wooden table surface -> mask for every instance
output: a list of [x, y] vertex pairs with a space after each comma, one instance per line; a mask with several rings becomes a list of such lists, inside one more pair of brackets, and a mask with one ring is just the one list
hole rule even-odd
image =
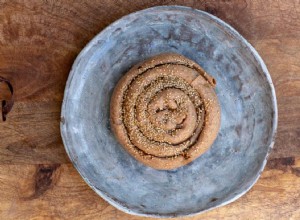
[[[276, 143], [266, 168], [256, 185], [243, 197], [228, 205], [189, 219], [300, 219], [300, 0], [294, 0], [240, 0], [224, 1], [210, 0], [204, 1], [188, 0], [175, 1], [165, 0], [116, 1], [110, 0], [95, 1], [83, 0], [78, 1], [58, 0], [30, 0], [26, 1], [0, 0], [0, 75], [12, 81], [15, 91], [15, 105], [6, 122], [0, 122], [0, 219], [93, 219], [116, 220], [130, 219], [139, 220], [144, 218], [127, 215], [117, 210], [94, 193], [82, 179], [70, 162], [65, 152], [60, 135], [60, 112], [65, 84], [72, 64], [75, 58], [82, 49], [95, 35], [112, 22], [129, 13], [156, 5], [172, 5], [176, 4], [189, 6], [207, 11], [226, 21], [241, 33], [257, 50], [265, 61], [273, 80], [277, 94], [279, 117], [279, 122]], [[4, 86], [0, 86], [0, 100], [7, 96]]]

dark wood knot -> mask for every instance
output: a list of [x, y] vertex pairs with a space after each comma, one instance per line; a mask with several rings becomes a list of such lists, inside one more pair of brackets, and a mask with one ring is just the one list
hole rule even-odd
[[0, 76], [0, 83], [6, 83], [9, 89], [11, 94], [11, 98], [8, 100], [2, 100], [2, 120], [5, 121], [6, 121], [7, 114], [11, 111], [14, 104], [14, 90], [12, 85], [10, 81], [9, 80], [4, 78]]

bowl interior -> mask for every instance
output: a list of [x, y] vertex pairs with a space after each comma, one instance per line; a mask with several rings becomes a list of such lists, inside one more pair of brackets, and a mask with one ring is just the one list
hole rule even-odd
[[[112, 204], [126, 212], [142, 215], [169, 217], [193, 214], [227, 203], [242, 195], [255, 183], [266, 162], [266, 157], [272, 144], [277, 121], [276, 103], [274, 90], [266, 68], [252, 47], [230, 27], [218, 19], [206, 13], [185, 7], [167, 6], [169, 7], [156, 7], [131, 14], [115, 22], [94, 38], [79, 55], [74, 64], [67, 83], [62, 112], [64, 122], [61, 127], [65, 147], [72, 161], [82, 176], [97, 193]], [[176, 52], [194, 60], [217, 80], [216, 90], [221, 107], [221, 126], [219, 134], [212, 147], [205, 154], [186, 166], [170, 171], [160, 171], [144, 166], [128, 154], [116, 140], [110, 128], [109, 115], [110, 97], [117, 82], [134, 64], [150, 57], [165, 52]]]

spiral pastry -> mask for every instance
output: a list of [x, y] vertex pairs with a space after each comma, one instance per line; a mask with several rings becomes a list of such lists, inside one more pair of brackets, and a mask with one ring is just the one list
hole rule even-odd
[[159, 55], [145, 61], [133, 67], [128, 73], [124, 75], [115, 88], [111, 100], [110, 112], [111, 122], [111, 126], [116, 137], [121, 144], [131, 155], [144, 164], [156, 169], [165, 170], [174, 169], [189, 163], [198, 157], [210, 147], [216, 138], [220, 124], [220, 109], [214, 89], [216, 83], [215, 79], [210, 76], [196, 63], [178, 54], [169, 53]]

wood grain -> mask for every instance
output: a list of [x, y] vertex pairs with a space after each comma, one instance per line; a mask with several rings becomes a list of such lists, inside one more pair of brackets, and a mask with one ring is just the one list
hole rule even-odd
[[[157, 5], [184, 5], [204, 10], [217, 16], [232, 25], [256, 48], [264, 60], [271, 74], [275, 87], [278, 101], [279, 123], [276, 143], [266, 168], [258, 182], [245, 196], [233, 203], [209, 212], [188, 219], [300, 219], [300, 64], [300, 0], [275, 1], [267, 0], [222, 1], [212, 0], [198, 1], [194, 0], [178, 1], [165, 0], [133, 1], [120, 0], [116, 1], [104, 0], [100, 1], [36, 0], [24, 1], [0, 0], [0, 75], [12, 81], [15, 89], [15, 105], [6, 122], [0, 124], [0, 219], [145, 219], [122, 213], [98, 197], [85, 183], [71, 164], [67, 157], [61, 140], [59, 128], [61, 102], [66, 81], [73, 61], [85, 44], [110, 23], [131, 12]], [[0, 87], [0, 98], [5, 97], [7, 92], [4, 87]]]

